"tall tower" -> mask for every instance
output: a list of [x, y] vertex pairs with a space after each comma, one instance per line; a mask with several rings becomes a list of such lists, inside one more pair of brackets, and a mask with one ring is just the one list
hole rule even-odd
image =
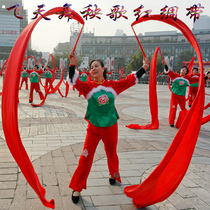
[[[23, 7], [22, 0], [0, 0], [0, 59], [4, 59], [4, 60], [8, 59], [10, 53], [12, 48], [18, 37], [22, 31], [28, 23], [28, 17], [27, 12]], [[23, 19], [19, 19], [14, 16], [14, 9], [10, 11], [9, 12], [6, 8], [16, 5], [17, 4], [19, 4], [20, 11], [19, 11], [23, 17]]]
[[[70, 50], [72, 50], [76, 42], [78, 36], [82, 27], [82, 23], [81, 25], [80, 23], [76, 21], [74, 22], [70, 25]], [[76, 50], [75, 50], [77, 55], [80, 55], [81, 53], [81, 43], [82, 33], [81, 36], [77, 45]]]
[[206, 15], [201, 15], [193, 24], [193, 29], [195, 30], [199, 30], [206, 29], [210, 30], [210, 17]]

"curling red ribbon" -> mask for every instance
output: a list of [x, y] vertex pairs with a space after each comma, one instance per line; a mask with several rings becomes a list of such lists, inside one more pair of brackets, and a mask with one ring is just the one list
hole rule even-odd
[[[137, 41], [140, 47], [144, 57], [146, 57], [146, 55], [141, 44], [135, 31], [133, 27], [135, 24], [132, 24], [131, 27], [133, 31]], [[138, 18], [138, 20], [139, 20], [139, 19]]]
[[27, 61], [29, 57], [30, 58], [34, 58], [33, 59], [35, 63], [36, 66], [37, 64], [37, 62], [34, 56], [30, 55], [26, 58], [23, 59]]
[[43, 106], [47, 97], [48, 94], [53, 94], [57, 91], [58, 91], [59, 88], [63, 80], [65, 72], [65, 70], [64, 70], [61, 78], [57, 85], [53, 88], [54, 89], [50, 91], [50, 86], [48, 87], [43, 100], [42, 100], [40, 104], [33, 104], [32, 102], [31, 106], [36, 107]]
[[[25, 53], [32, 33], [37, 23], [44, 17], [40, 16], [38, 18], [28, 24], [24, 29], [18, 38], [10, 54], [7, 65], [7, 70], [5, 74], [2, 98], [2, 121], [3, 129], [6, 141], [11, 153], [16, 161], [27, 181], [37, 194], [44, 206], [51, 208], [55, 208], [54, 200], [47, 200], [45, 197], [45, 189], [41, 185], [37, 175], [32, 164], [24, 147], [21, 140], [18, 127], [18, 93], [22, 67]], [[63, 7], [58, 7], [50, 10], [44, 13], [44, 16], [52, 15], [63, 11]], [[84, 20], [79, 14], [72, 10], [72, 18], [84, 25]]]
[[[159, 50], [160, 52], [160, 47], [158, 47], [155, 52], [153, 56], [153, 58], [151, 64], [150, 71], [149, 88], [149, 99], [151, 118], [151, 124], [146, 125], [142, 125], [134, 124], [126, 125], [126, 127], [133, 129], [157, 129], [159, 128], [158, 111], [157, 93], [156, 90], [156, 71], [157, 55]], [[160, 54], [162, 55], [161, 52]]]
[[193, 55], [193, 57], [190, 62], [188, 66], [189, 73], [187, 74], [190, 75], [191, 74], [194, 62], [195, 57]]
[[141, 18], [133, 23], [132, 22], [132, 26], [139, 23], [151, 20], [164, 22], [173, 26], [180, 30], [192, 45], [196, 53], [198, 58], [201, 75], [199, 81], [198, 93], [193, 104], [191, 108], [188, 112], [176, 135], [163, 159], [146, 180], [139, 185], [135, 185], [126, 187], [124, 189], [125, 194], [129, 197], [131, 197], [134, 204], [137, 208], [145, 207], [162, 201], [168, 198], [176, 189], [179, 185], [183, 178], [187, 170], [191, 160], [192, 156], [197, 140], [199, 134], [202, 121], [204, 103], [205, 95], [205, 89], [203, 69], [203, 62], [201, 52], [198, 44], [196, 39], [191, 31], [184, 22], [178, 19], [175, 21], [171, 18], [164, 19], [166, 18], [161, 19], [162, 15], [152, 15], [147, 17]]
[[[62, 76], [60, 80], [57, 85], [52, 89], [54, 90], [48, 91], [50, 90], [46, 91], [44, 99], [42, 100], [40, 104], [32, 104], [30, 105], [34, 107], [43, 106], [44, 104], [48, 94], [52, 94], [56, 92], [57, 90], [61, 96], [64, 97], [59, 89], [60, 86], [63, 80], [65, 72], [65, 70], [64, 68]], [[77, 20], [79, 23], [83, 24], [79, 34], [75, 43], [74, 47], [72, 51], [74, 52], [75, 50], [80, 37], [83, 29], [84, 27], [84, 21], [80, 15], [79, 17], [79, 14], [72, 10], [71, 9], [72, 18]], [[69, 85], [66, 85], [66, 93], [65, 97], [67, 97], [68, 93], [67, 92], [69, 89]], [[53, 62], [55, 68], [55, 61], [53, 56], [51, 55]], [[42, 83], [40, 78], [40, 82], [43, 87]], [[55, 69], [53, 70], [55, 71]], [[55, 74], [55, 72], [53, 73]]]
[[67, 97], [69, 92], [69, 83], [64, 81], [63, 79], [63, 83], [65, 84], [66, 88], [66, 90], [65, 95], [62, 94], [60, 90], [59, 88], [58, 91], [62, 98], [63, 97]]
[[[193, 67], [195, 57], [193, 57], [190, 62], [188, 66], [188, 71], [189, 69], [188, 75], [190, 75]], [[189, 98], [190, 96], [189, 97], [190, 91], [188, 91], [188, 97], [185, 99], [186, 101], [190, 99]]]

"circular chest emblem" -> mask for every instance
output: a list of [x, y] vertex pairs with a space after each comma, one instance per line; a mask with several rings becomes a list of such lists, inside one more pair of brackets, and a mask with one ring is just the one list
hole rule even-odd
[[105, 105], [109, 100], [110, 99], [106, 96], [108, 95], [102, 95], [98, 97], [98, 101], [101, 105]]
[[184, 85], [184, 81], [180, 81], [179, 83], [180, 85]]

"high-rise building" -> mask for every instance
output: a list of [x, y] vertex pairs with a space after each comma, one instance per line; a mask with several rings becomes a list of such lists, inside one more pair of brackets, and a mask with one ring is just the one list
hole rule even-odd
[[206, 29], [210, 30], [210, 17], [206, 15], [201, 15], [198, 20], [197, 18], [196, 20], [193, 24], [193, 30], [201, 30], [203, 29], [208, 30]]
[[[28, 23], [28, 17], [27, 12], [23, 7], [22, 0], [0, 0], [0, 60], [4, 60], [8, 59], [10, 53], [12, 48], [18, 37], [22, 31]], [[19, 19], [14, 16], [14, 9], [7, 11], [9, 10], [5, 9], [15, 5], [18, 4], [21, 10], [19, 11], [23, 17], [23, 19]]]

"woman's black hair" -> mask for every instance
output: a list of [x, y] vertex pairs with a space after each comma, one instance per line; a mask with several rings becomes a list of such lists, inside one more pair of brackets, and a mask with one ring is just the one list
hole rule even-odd
[[[102, 59], [94, 59], [96, 60], [91, 60], [89, 63], [89, 67], [91, 70], [91, 66], [94, 61], [95, 61], [99, 62], [102, 67], [104, 67], [104, 63], [103, 63]], [[104, 68], [103, 76], [105, 80], [106, 78], [107, 80], [107, 68]]]
[[189, 72], [189, 70], [187, 66], [182, 66], [183, 69], [184, 67], [187, 71], [186, 76]]
[[34, 67], [38, 68], [37, 69], [38, 71], [39, 67], [38, 65], [34, 65]]
[[198, 68], [197, 67], [193, 67], [192, 71], [193, 69], [194, 71], [194, 69], [198, 71]]

